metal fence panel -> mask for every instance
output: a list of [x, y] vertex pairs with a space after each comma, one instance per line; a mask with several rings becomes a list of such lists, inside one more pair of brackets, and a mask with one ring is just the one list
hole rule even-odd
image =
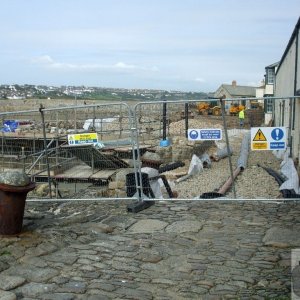
[[43, 150], [43, 144], [42, 123], [40, 114], [38, 110], [33, 111], [21, 111], [2, 113], [0, 114], [1, 130], [0, 134], [1, 138], [1, 151], [0, 170], [3, 171], [11, 169], [17, 169], [23, 171], [34, 162], [34, 153]]
[[[182, 199], [205, 199], [213, 197], [220, 197], [230, 199], [283, 199], [283, 193], [279, 189], [277, 174], [281, 175], [281, 166], [282, 160], [275, 157], [281, 150], [251, 151], [251, 128], [261, 128], [279, 126], [275, 121], [274, 110], [265, 111], [266, 99], [271, 103], [270, 108], [275, 107], [275, 103], [286, 99], [270, 98], [243, 98], [241, 99], [226, 99], [222, 101], [215, 100], [187, 101], [161, 101], [154, 103], [140, 103], [136, 105], [135, 110], [136, 119], [140, 130], [139, 139], [152, 144], [153, 148], [139, 158], [142, 163], [141, 172], [149, 173], [154, 179], [150, 180], [153, 187], [157, 191], [156, 197], [165, 199], [175, 197]], [[190, 137], [191, 129], [195, 129], [195, 134], [208, 132], [210, 136], [207, 140], [197, 140]], [[245, 117], [242, 127], [239, 118], [239, 112], [244, 105]], [[214, 130], [223, 132], [221, 140], [211, 136]], [[285, 145], [289, 144], [290, 128], [286, 125], [286, 131], [287, 139]], [[143, 135], [145, 123], [147, 116], [147, 131]], [[293, 102], [296, 97], [289, 97]], [[241, 160], [246, 163], [241, 165]], [[292, 124], [286, 120], [286, 124]]]
[[[174, 200], [178, 199], [193, 200], [206, 199], [219, 196], [229, 199], [283, 199], [283, 193], [279, 191], [278, 181], [286, 180], [281, 174], [282, 153], [269, 151], [251, 151], [250, 128], [287, 125], [287, 143], [293, 146], [293, 137], [299, 135], [299, 128], [290, 120], [286, 120], [294, 114], [282, 114], [287, 109], [282, 107], [286, 100], [294, 101], [296, 97], [256, 99], [250, 98], [221, 100], [215, 99], [180, 101], [170, 101], [164, 98], [160, 101], [142, 102], [130, 106], [125, 103], [107, 103], [100, 105], [84, 105], [21, 111], [0, 114], [2, 124], [1, 133], [1, 151], [0, 170], [16, 169], [25, 171], [39, 185], [28, 197], [39, 199], [97, 199], [102, 200], [115, 199]], [[245, 108], [245, 120], [241, 127], [238, 114], [242, 104]], [[294, 127], [290, 130], [289, 124]]]

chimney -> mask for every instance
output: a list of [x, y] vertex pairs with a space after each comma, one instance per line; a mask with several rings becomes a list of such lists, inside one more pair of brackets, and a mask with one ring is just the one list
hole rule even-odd
[[235, 87], [236, 87], [237, 83], [236, 80], [233, 80], [232, 82], [232, 86]]

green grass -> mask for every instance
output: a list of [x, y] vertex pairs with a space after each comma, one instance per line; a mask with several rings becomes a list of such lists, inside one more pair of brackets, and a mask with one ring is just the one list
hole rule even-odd
[[9, 255], [11, 255], [11, 252], [7, 250], [4, 250], [0, 252], [0, 256]]

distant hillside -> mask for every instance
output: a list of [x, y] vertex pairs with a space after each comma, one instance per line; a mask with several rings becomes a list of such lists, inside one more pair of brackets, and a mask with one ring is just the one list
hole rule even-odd
[[23, 85], [0, 85], [0, 99], [63, 99], [74, 99], [75, 97], [78, 99], [97, 100], [114, 101], [126, 101], [133, 100], [142, 101], [161, 100], [163, 95], [169, 100], [195, 100], [208, 98], [208, 94], [201, 92], [192, 92], [170, 91], [159, 90], [141, 89], [128, 89], [106, 88], [79, 86], [63, 86], [59, 87], [49, 86]]

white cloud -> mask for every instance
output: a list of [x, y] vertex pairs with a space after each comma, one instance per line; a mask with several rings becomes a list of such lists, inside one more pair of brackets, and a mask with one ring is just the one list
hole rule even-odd
[[114, 68], [119, 69], [135, 69], [139, 68], [135, 65], [130, 65], [123, 62], [119, 62], [114, 65], [113, 66]]
[[155, 66], [148, 67], [130, 64], [123, 62], [118, 62], [114, 64], [106, 64], [108, 65], [100, 64], [78, 64], [70, 63], [58, 62], [53, 59], [48, 55], [43, 55], [33, 58], [31, 61], [31, 63], [47, 68], [65, 70], [63, 71], [71, 70], [86, 71], [97, 70], [101, 70], [124, 71], [131, 71], [135, 70], [140, 71], [148, 71], [157, 72], [158, 68]]
[[54, 62], [50, 56], [46, 55], [41, 55], [43, 56], [35, 57], [31, 60], [32, 63], [41, 64], [50, 64], [54, 63]]
[[196, 83], [197, 82], [201, 82], [202, 83], [206, 82], [206, 80], [204, 78], [199, 77], [195, 78]]

